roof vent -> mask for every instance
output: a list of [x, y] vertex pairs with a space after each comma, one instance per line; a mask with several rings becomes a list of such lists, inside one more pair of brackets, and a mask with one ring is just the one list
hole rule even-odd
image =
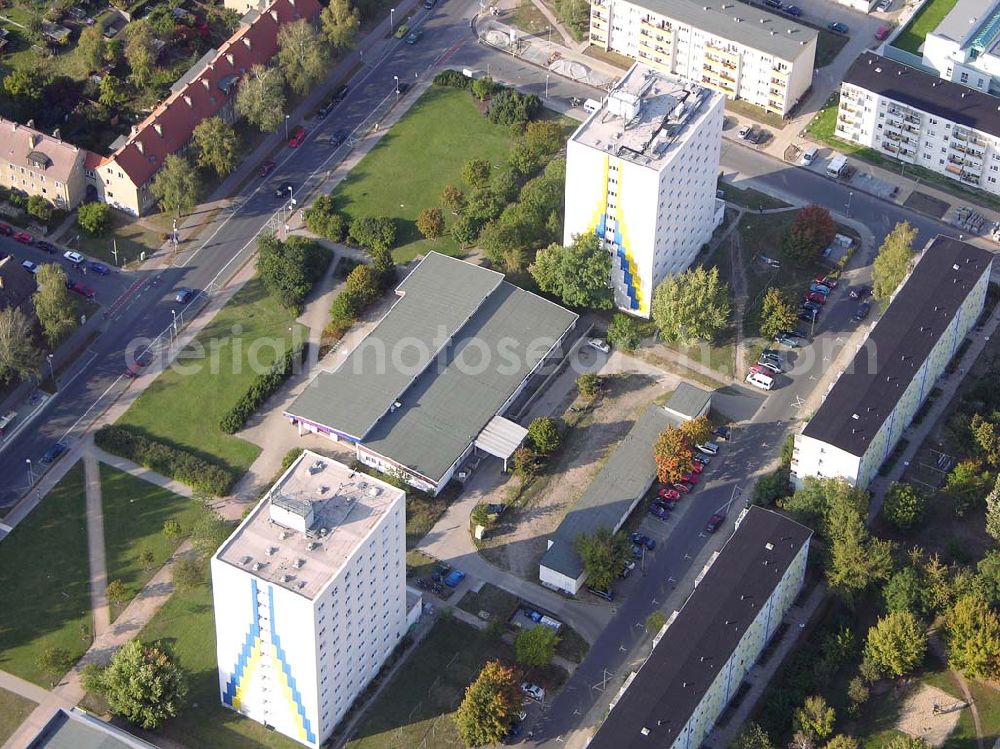
[[281, 581], [286, 584], [292, 581], [293, 577], [293, 576], [289, 574], [285, 574], [281, 576]]
[[381, 487], [373, 486], [368, 489], [368, 495], [372, 497], [378, 497], [381, 492]]
[[278, 551], [278, 547], [274, 546], [268, 546], [265, 553], [269, 556], [273, 556]]
[[319, 542], [315, 541], [310, 541], [307, 545], [307, 550], [309, 551], [313, 551], [317, 548], [319, 547]]
[[651, 733], [650, 732], [649, 728], [645, 727], [643, 727], [640, 732], [643, 736], [647, 736]]
[[305, 587], [306, 583], [304, 580], [300, 580], [297, 584], [297, 588], [301, 590]]
[[857, 420], [860, 418], [859, 414], [855, 413], [853, 413], [851, 418], [855, 420]]
[[960, 266], [958, 264], [954, 264], [952, 267], [954, 268], [952, 269], [956, 271], [960, 270]]
[[321, 485], [319, 489], [319, 495], [323, 495], [329, 491], [330, 487], [326, 485]]
[[245, 556], [241, 557], [240, 563], [245, 566], [245, 565], [249, 564], [252, 560], [252, 556]]
[[287, 530], [283, 530], [279, 535], [279, 540], [283, 540], [287, 539], [291, 532]]
[[265, 565], [261, 562], [255, 562], [253, 566], [253, 571], [258, 572], [256, 571], [260, 571], [263, 567]]
[[881, 67], [876, 67], [875, 70], [876, 73], [881, 73], [882, 71]]
[[305, 563], [305, 559], [299, 558], [295, 560], [294, 564], [295, 568], [299, 569], [303, 567]]
[[765, 549], [769, 551], [773, 550], [773, 544], [769, 542], [768, 541], [765, 545]]

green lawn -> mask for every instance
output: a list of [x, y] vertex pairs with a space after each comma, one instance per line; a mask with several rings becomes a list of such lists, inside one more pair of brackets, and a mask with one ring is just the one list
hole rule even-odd
[[[146, 228], [136, 219], [112, 210], [111, 215], [111, 229], [106, 235], [99, 237], [91, 237], [83, 232], [74, 224], [70, 225], [58, 240], [68, 247], [113, 265], [121, 265], [138, 260], [142, 251], [149, 257], [162, 246], [164, 241], [161, 233]], [[116, 263], [114, 253], [116, 247], [118, 254], [118, 262]]]
[[478, 615], [480, 611], [488, 611], [492, 618], [498, 619], [502, 622], [506, 622], [512, 615], [517, 607], [520, 599], [515, 595], [497, 586], [485, 582], [478, 592], [470, 590], [466, 592], [458, 603], [458, 607], [474, 615]]
[[905, 51], [919, 55], [921, 46], [927, 34], [935, 29], [956, 4], [957, 0], [929, 0], [911, 20], [906, 27], [893, 42], [893, 46]]
[[461, 700], [466, 686], [472, 682], [486, 661], [507, 655], [508, 648], [501, 642], [488, 638], [484, 633], [458, 620], [446, 618], [438, 621], [430, 633], [417, 644], [400, 670], [371, 707], [348, 744], [348, 749], [388, 749], [392, 747], [418, 748], [426, 738], [428, 747], [462, 746], [451, 717]]
[[[153, 436], [179, 445], [211, 458], [240, 473], [246, 470], [260, 452], [256, 445], [222, 432], [218, 425], [221, 418], [246, 390], [259, 372], [270, 366], [286, 348], [294, 332], [302, 342], [306, 337], [305, 328], [294, 322], [294, 318], [269, 295], [256, 276], [240, 290], [200, 334], [179, 367], [173, 367], [162, 373], [128, 410], [119, 423], [139, 427]], [[200, 345], [202, 356], [192, 356]]]
[[753, 210], [758, 210], [762, 208], [766, 210], [790, 207], [788, 203], [772, 196], [752, 188], [741, 189], [722, 181], [718, 181], [718, 189], [723, 191], [725, 201]]
[[45, 648], [58, 646], [68, 650], [77, 660], [91, 644], [92, 619], [90, 609], [88, 552], [85, 519], [85, 495], [83, 465], [77, 464], [10, 535], [0, 543], [0, 668], [47, 687], [51, 680], [35, 666], [36, 658]]
[[[175, 551], [184, 538], [168, 540], [163, 532], [164, 521], [173, 519], [179, 522], [186, 537], [195, 521], [204, 511], [197, 501], [176, 494], [132, 475], [103, 464], [100, 466], [108, 576], [108, 580], [121, 580], [133, 596], [141, 589]], [[154, 563], [145, 569], [139, 559], [144, 548], [153, 551]], [[113, 606], [113, 620], [123, 610], [125, 605]]]
[[818, 29], [818, 33], [815, 63], [815, 68], [821, 68], [832, 63], [849, 40], [849, 36], [834, 33], [824, 29]]
[[0, 688], [0, 743], [5, 742], [36, 707], [36, 703], [4, 689]]
[[398, 263], [433, 250], [453, 255], [459, 251], [456, 243], [448, 236], [433, 240], [423, 240], [415, 225], [416, 215], [424, 208], [438, 206], [441, 191], [448, 184], [461, 184], [460, 171], [464, 162], [473, 158], [489, 159], [495, 164], [504, 164], [513, 139], [509, 129], [491, 124], [478, 110], [468, 91], [448, 88], [432, 87], [420, 98], [400, 121], [390, 129], [332, 194], [339, 209], [352, 218], [364, 216], [389, 216], [398, 220], [397, 247], [393, 253]]
[[218, 684], [212, 595], [210, 587], [206, 585], [194, 590], [174, 593], [139, 635], [143, 641], [158, 641], [169, 648], [189, 677], [189, 691], [185, 708], [177, 718], [169, 722], [157, 733], [174, 742], [191, 747], [239, 747], [243, 749], [296, 749], [300, 744], [278, 733], [267, 730], [263, 725], [245, 718], [221, 705]]

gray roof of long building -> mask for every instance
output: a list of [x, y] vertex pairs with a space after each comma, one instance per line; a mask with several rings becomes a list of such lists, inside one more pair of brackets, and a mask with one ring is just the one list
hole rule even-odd
[[668, 628], [589, 744], [589, 749], [645, 749], [671, 746], [718, 674], [716, 670], [728, 661], [746, 630], [813, 532], [809, 529], [777, 513], [754, 506], [750, 510]]
[[552, 539], [553, 543], [541, 560], [541, 565], [575, 579], [583, 573], [582, 560], [573, 548], [574, 541], [580, 534], [591, 534], [603, 527], [611, 529], [617, 526], [634, 502], [648, 490], [656, 475], [656, 468], [652, 453], [652, 447], [660, 433], [669, 426], [678, 423], [661, 406], [652, 405], [640, 416], [554, 532]]
[[34, 740], [28, 745], [28, 749], [135, 749], [146, 748], [155, 749], [155, 745], [151, 744], [90, 716], [79, 716], [59, 709]]
[[787, 61], [796, 59], [809, 42], [817, 38], [819, 32], [815, 29], [799, 24], [787, 16], [779, 15], [739, 2], [716, 0], [628, 0], [636, 5], [715, 35], [776, 56]]
[[[377, 358], [350, 355], [334, 373], [321, 373], [286, 411], [356, 437], [363, 446], [435, 481], [441, 478], [551, 348], [577, 320], [577, 314], [502, 280], [503, 275], [432, 252], [400, 286], [405, 294], [354, 352], [358, 352], [373, 338], [384, 343], [386, 352], [392, 352], [394, 343], [433, 334], [437, 317], [441, 316], [452, 340], [437, 356], [418, 358], [409, 375], [402, 379], [390, 365], [385, 374], [379, 373]], [[357, 404], [366, 398], [378, 401], [378, 407]], [[455, 284], [466, 284], [466, 288], [454, 290]], [[482, 352], [488, 352], [488, 362], [481, 359]], [[418, 366], [421, 371], [415, 378], [411, 376]], [[394, 401], [402, 404], [390, 411]]]
[[867, 51], [857, 58], [844, 76], [844, 82], [904, 104], [927, 113], [988, 134], [1000, 137], [1000, 98], [939, 77]]
[[487, 298], [503, 281], [503, 274], [436, 253], [431, 251], [397, 287], [401, 297], [366, 338], [350, 353], [336, 370], [319, 374], [289, 407], [288, 411], [332, 427], [345, 434], [358, 438], [363, 437], [388, 410], [418, 374], [427, 368], [447, 341], [461, 329]]
[[803, 430], [803, 434], [839, 448], [852, 455], [862, 456], [922, 364], [992, 259], [990, 252], [952, 238], [937, 236], [923, 253], [911, 274], [871, 332], [849, 367], [837, 380], [821, 406]]

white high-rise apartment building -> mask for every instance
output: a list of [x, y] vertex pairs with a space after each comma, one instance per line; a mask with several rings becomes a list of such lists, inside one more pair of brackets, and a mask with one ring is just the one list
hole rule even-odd
[[969, 186], [1000, 195], [1000, 98], [930, 74], [873, 53], [864, 53], [855, 61], [844, 76], [835, 133], [839, 139], [863, 145], [905, 163], [918, 165]]
[[815, 59], [818, 32], [791, 19], [735, 0], [594, 0], [591, 5], [590, 39], [592, 44], [630, 57], [664, 72], [675, 74], [720, 91], [728, 98], [744, 100], [784, 118], [810, 87]]
[[304, 451], [211, 559], [221, 700], [225, 705], [310, 747], [320, 747], [393, 650], [408, 627], [407, 596], [405, 585], [405, 494], [401, 490], [310, 451]]
[[625, 74], [600, 107], [575, 132], [567, 144], [565, 243], [570, 244], [574, 236], [595, 231], [612, 255], [611, 279], [618, 308], [648, 318], [653, 289], [665, 276], [686, 270], [723, 218], [724, 204], [716, 199], [724, 102], [721, 93], [638, 63]]

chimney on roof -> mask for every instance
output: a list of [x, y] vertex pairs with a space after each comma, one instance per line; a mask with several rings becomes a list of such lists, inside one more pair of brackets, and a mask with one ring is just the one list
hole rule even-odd
[[142, 142], [143, 141], [137, 140], [135, 143], [136, 147], [140, 153], [144, 153], [144, 146]]
[[158, 135], [162, 138], [163, 137], [163, 133], [162, 126], [159, 122], [155, 122], [153, 126], [154, 129], [157, 134]]
[[233, 54], [231, 53], [227, 53], [225, 57], [226, 57], [226, 59], [230, 65], [235, 65], [235, 59]]
[[190, 95], [186, 94], [183, 97], [183, 98], [185, 102], [189, 107], [193, 108], [193, 101]]
[[206, 90], [210, 90], [210, 83], [208, 79], [203, 77], [203, 78], [199, 79], [203, 86]]
[[248, 37], [244, 36], [241, 40], [248, 49], [252, 48], [251, 47], [251, 41]]
[[276, 10], [272, 9], [269, 13], [273, 20], [277, 23], [279, 22], [279, 18], [278, 14]]

